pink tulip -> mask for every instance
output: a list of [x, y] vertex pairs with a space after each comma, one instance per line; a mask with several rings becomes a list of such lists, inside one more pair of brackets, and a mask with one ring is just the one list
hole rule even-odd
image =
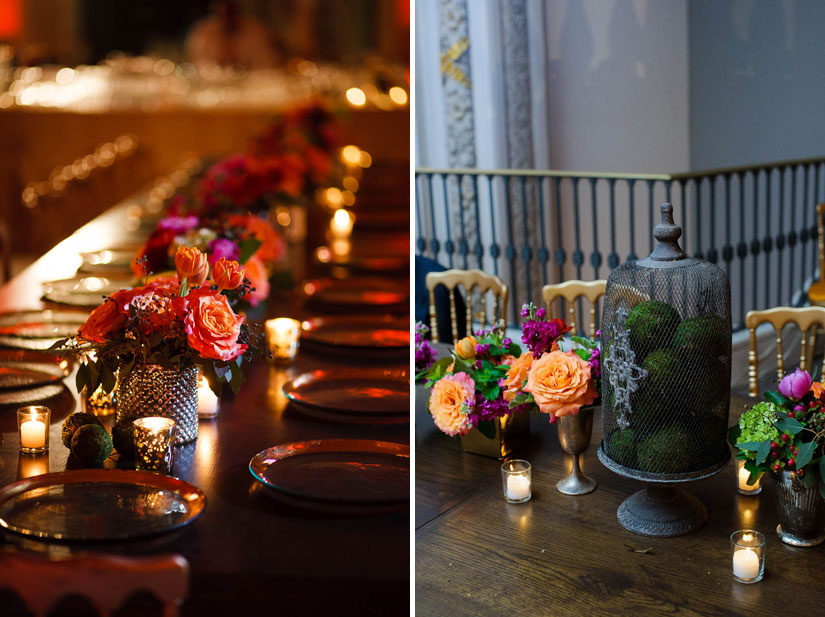
[[811, 377], [807, 371], [803, 371], [797, 368], [795, 373], [787, 375], [782, 379], [779, 385], [779, 390], [782, 395], [788, 398], [796, 400], [800, 399], [806, 395], [810, 390], [812, 381]]

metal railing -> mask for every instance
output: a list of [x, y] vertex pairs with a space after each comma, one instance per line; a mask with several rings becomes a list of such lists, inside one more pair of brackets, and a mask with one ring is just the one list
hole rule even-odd
[[653, 248], [652, 229], [658, 221], [658, 204], [672, 202], [677, 223], [683, 227], [682, 246], [688, 254], [719, 264], [731, 279], [733, 326], [742, 330], [747, 310], [780, 305], [799, 305], [805, 301], [805, 290], [818, 270], [816, 204], [825, 200], [825, 157], [767, 163], [762, 165], [673, 174], [636, 174], [525, 170], [415, 169], [416, 251], [448, 267], [481, 269], [501, 277], [511, 286], [511, 325], [516, 325], [522, 302], [539, 301], [542, 285], [569, 279], [595, 280], [604, 277], [623, 261], [646, 256]]

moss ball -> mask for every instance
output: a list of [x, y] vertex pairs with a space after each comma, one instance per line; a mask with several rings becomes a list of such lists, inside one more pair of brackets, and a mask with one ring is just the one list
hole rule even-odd
[[71, 447], [72, 453], [82, 464], [90, 466], [100, 466], [107, 457], [112, 453], [113, 447], [112, 440], [105, 428], [99, 424], [88, 424], [82, 426], [76, 430], [71, 440]]
[[685, 354], [682, 358], [682, 372], [685, 377], [684, 400], [686, 408], [693, 411], [715, 410], [718, 406], [727, 407], [729, 399], [726, 383], [730, 376], [723, 361], [700, 354]]
[[611, 435], [607, 447], [607, 452], [611, 459], [622, 465], [632, 467], [635, 462], [635, 436], [632, 429], [621, 430], [617, 429]]
[[63, 443], [67, 448], [71, 448], [71, 440], [76, 430], [82, 426], [87, 425], [101, 425], [99, 419], [92, 414], [84, 412], [77, 412], [67, 417], [62, 426], [62, 439]]
[[675, 332], [673, 340], [673, 348], [711, 356], [719, 356], [724, 354], [728, 348], [729, 327], [726, 320], [722, 317], [714, 313], [706, 313], [687, 319], [680, 323]]
[[631, 395], [631, 406], [632, 412], [631, 423], [637, 426], [641, 424], [648, 427], [657, 424], [663, 424], [664, 416], [669, 414], [674, 405], [680, 404], [682, 399], [678, 391], [681, 362], [677, 351], [670, 349], [657, 349], [648, 354], [643, 364], [643, 368], [648, 374], [641, 383], [638, 390]]
[[120, 454], [123, 459], [134, 459], [135, 454], [134, 431], [132, 422], [122, 419], [113, 426], [112, 433], [112, 440], [115, 450]]
[[658, 348], [665, 348], [671, 346], [674, 334], [680, 322], [680, 317], [677, 311], [669, 305], [663, 302], [654, 300], [648, 300], [636, 305], [631, 311], [625, 323], [625, 328], [630, 330], [630, 343], [636, 355], [638, 361], [642, 361], [650, 350]]
[[639, 443], [636, 451], [639, 468], [644, 471], [658, 473], [678, 473], [690, 469], [692, 461], [692, 448], [694, 441], [690, 433], [682, 427], [671, 425], [657, 431]]

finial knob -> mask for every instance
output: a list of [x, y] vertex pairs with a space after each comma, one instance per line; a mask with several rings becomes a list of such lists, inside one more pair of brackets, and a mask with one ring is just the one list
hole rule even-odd
[[654, 236], [657, 241], [654, 251], [650, 254], [650, 259], [657, 261], [673, 261], [683, 259], [686, 257], [678, 241], [682, 234], [682, 229], [674, 223], [673, 216], [673, 209], [672, 205], [668, 203], [663, 203], [660, 208], [661, 216], [661, 221], [654, 229]]

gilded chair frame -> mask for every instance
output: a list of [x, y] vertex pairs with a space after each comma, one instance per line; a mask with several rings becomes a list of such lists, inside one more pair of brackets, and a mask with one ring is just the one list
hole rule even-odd
[[443, 285], [448, 289], [450, 305], [450, 317], [453, 343], [458, 340], [458, 325], [455, 302], [455, 288], [460, 285], [465, 289], [466, 297], [466, 328], [469, 335], [472, 331], [473, 314], [472, 309], [472, 292], [476, 287], [481, 293], [481, 314], [480, 318], [482, 329], [487, 325], [487, 306], [486, 297], [489, 290], [493, 295], [493, 323], [506, 324], [507, 303], [509, 291], [507, 285], [496, 276], [488, 274], [478, 269], [465, 270], [452, 269], [441, 272], [429, 272], [424, 280], [429, 293], [429, 311], [431, 332], [433, 341], [439, 340], [437, 320], [437, 311], [435, 303], [435, 290], [438, 285]]
[[545, 285], [542, 289], [542, 297], [549, 315], [552, 314], [551, 305], [557, 298], [562, 298], [568, 302], [568, 316], [566, 320], [573, 328], [573, 333], [577, 332], [577, 322], [576, 300], [582, 297], [586, 298], [590, 303], [589, 320], [589, 338], [595, 338], [597, 329], [596, 318], [596, 309], [599, 299], [605, 294], [606, 280], [602, 279], [594, 281], [569, 280], [562, 283]]
[[825, 306], [825, 226], [823, 226], [823, 214], [825, 214], [825, 203], [821, 203], [816, 206], [818, 237], [819, 280], [812, 283], [808, 290], [808, 296], [811, 305]]
[[802, 343], [799, 367], [804, 370], [808, 370], [809, 360], [812, 365], [817, 332], [820, 327], [825, 327], [825, 307], [814, 306], [800, 308], [784, 307], [777, 307], [765, 310], [754, 310], [747, 313], [745, 323], [750, 335], [749, 360], [749, 393], [751, 397], [758, 397], [758, 358], [756, 328], [763, 323], [770, 323], [776, 331], [777, 352], [777, 377], [780, 381], [784, 374], [784, 365], [782, 343], [782, 331], [787, 324], [792, 323], [800, 329], [802, 336]]

